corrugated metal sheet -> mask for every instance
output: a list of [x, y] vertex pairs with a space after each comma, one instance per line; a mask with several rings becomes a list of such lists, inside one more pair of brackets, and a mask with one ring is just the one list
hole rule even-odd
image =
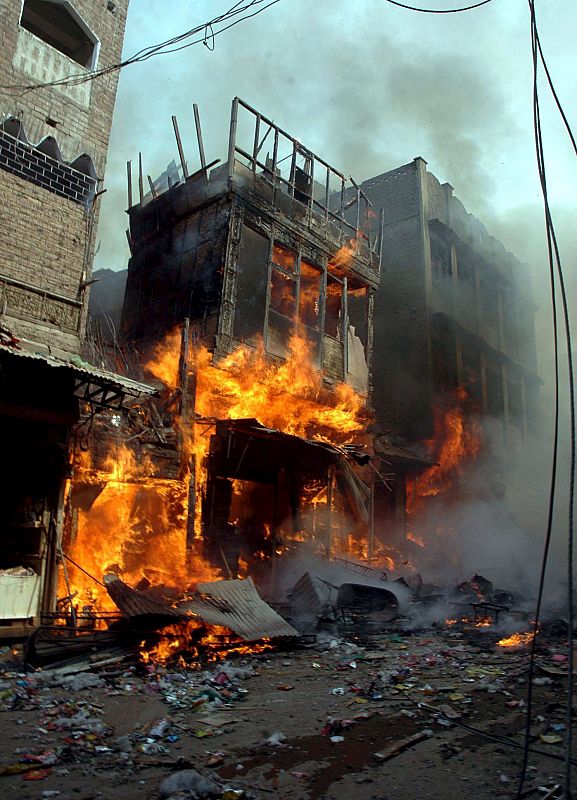
[[181, 610], [190, 611], [207, 623], [227, 627], [243, 639], [253, 641], [265, 638], [292, 637], [300, 634], [264, 601], [258, 593], [251, 578], [242, 580], [230, 580], [198, 584], [197, 588], [200, 596], [179, 606]]
[[96, 384], [102, 383], [121, 388], [126, 392], [135, 396], [144, 395], [151, 396], [157, 394], [157, 389], [151, 386], [108, 371], [99, 369], [84, 362], [79, 364], [81, 358], [76, 356], [76, 361], [68, 361], [50, 355], [18, 349], [4, 345], [0, 345], [0, 353], [5, 353], [11, 356], [35, 360], [43, 363], [51, 367], [68, 369], [75, 377], [93, 379]]
[[184, 611], [177, 609], [148, 597], [141, 592], [130, 587], [114, 574], [106, 574], [103, 579], [109, 595], [124, 616], [130, 619], [141, 617], [174, 618], [185, 619], [187, 615]]

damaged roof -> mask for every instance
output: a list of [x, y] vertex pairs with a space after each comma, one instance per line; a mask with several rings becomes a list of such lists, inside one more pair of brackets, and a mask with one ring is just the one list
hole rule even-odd
[[[102, 389], [109, 388], [115, 391], [116, 395], [126, 395], [136, 398], [156, 395], [159, 391], [148, 384], [142, 383], [109, 371], [100, 369], [84, 361], [78, 356], [72, 356], [73, 360], [65, 360], [52, 355], [24, 350], [11, 346], [0, 344], [0, 356], [5, 355], [9, 357], [27, 359], [41, 363], [46, 366], [65, 370], [76, 378], [76, 390], [85, 389]], [[95, 400], [91, 395], [84, 399]]]

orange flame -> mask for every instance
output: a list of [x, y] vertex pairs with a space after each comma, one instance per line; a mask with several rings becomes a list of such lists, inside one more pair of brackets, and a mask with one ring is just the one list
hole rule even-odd
[[525, 632], [513, 634], [498, 641], [497, 645], [504, 648], [523, 647], [530, 645], [534, 638], [534, 632]]
[[437, 462], [415, 479], [414, 495], [407, 498], [407, 511], [410, 515], [421, 507], [423, 498], [436, 496], [450, 489], [458, 478], [463, 474], [468, 464], [475, 460], [481, 449], [482, 444], [480, 427], [474, 418], [466, 414], [465, 408], [468, 398], [466, 390], [462, 387], [456, 390], [454, 403], [444, 410], [440, 408], [436, 409], [434, 426], [435, 430], [434, 438], [425, 442], [430, 454]]
[[279, 430], [285, 433], [342, 443], [350, 440], [351, 435], [362, 430], [366, 421], [363, 417], [364, 398], [346, 384], [338, 384], [332, 394], [323, 388], [321, 374], [313, 365], [311, 343], [304, 334], [297, 332], [290, 337], [286, 360], [277, 364], [268, 360], [262, 341], [255, 350], [243, 344], [215, 365], [207, 348], [200, 348], [197, 355], [197, 389], [196, 412], [203, 416], [229, 419], [254, 417], [262, 424]]
[[[178, 479], [163, 479], [154, 474], [154, 466], [148, 457], [139, 458], [124, 444], [114, 444], [100, 469], [94, 469], [89, 454], [81, 454], [76, 465], [73, 490], [91, 487], [97, 496], [88, 507], [82, 506], [75, 511], [76, 521], [66, 546], [67, 555], [85, 571], [70, 563], [60, 579], [60, 595], [75, 594], [74, 603], [111, 611], [116, 610], [104, 588], [97, 583], [106, 572], [114, 572], [133, 587], [144, 578], [152, 584], [182, 590], [193, 582], [220, 579], [220, 572], [198, 556], [186, 552], [189, 491], [188, 484], [193, 466], [196, 491], [196, 520], [200, 520], [201, 500], [207, 477], [206, 461], [210, 440], [205, 427], [195, 424], [192, 416], [188, 419], [176, 418], [184, 445], [183, 469]], [[323, 387], [321, 374], [313, 367], [312, 344], [298, 330], [289, 340], [287, 361], [272, 364], [261, 345], [255, 349], [242, 345], [216, 364], [205, 347], [195, 349], [190, 367], [196, 380], [195, 415], [207, 419], [257, 418], [261, 423], [287, 433], [344, 444], [365, 426], [364, 399], [346, 384], [337, 385], [331, 393]], [[171, 389], [179, 385], [181, 336], [178, 330], [160, 343], [144, 368]], [[317, 495], [317, 503], [327, 502], [325, 496]], [[202, 535], [198, 524], [194, 532], [196, 539]]]

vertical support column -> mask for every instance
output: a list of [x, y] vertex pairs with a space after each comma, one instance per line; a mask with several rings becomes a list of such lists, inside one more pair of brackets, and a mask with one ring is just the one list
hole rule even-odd
[[374, 469], [371, 469], [370, 497], [369, 500], [369, 514], [368, 537], [367, 555], [369, 561], [372, 561], [374, 554], [374, 512], [375, 490], [375, 474]]
[[255, 124], [255, 128], [253, 145], [252, 162], [252, 168], [253, 172], [256, 172], [257, 160], [258, 156], [259, 144], [260, 129], [261, 115], [257, 113]]
[[368, 404], [372, 409], [373, 405], [372, 397], [373, 389], [373, 376], [372, 371], [373, 355], [374, 333], [373, 329], [374, 323], [375, 291], [372, 287], [368, 287], [367, 292], [367, 339], [366, 356], [368, 372], [368, 381], [367, 392]]
[[327, 558], [331, 558], [333, 540], [332, 531], [332, 510], [334, 489], [335, 473], [335, 467], [332, 465], [328, 467], [327, 476], [327, 497], [326, 520], [327, 541], [326, 550]]
[[383, 248], [384, 226], [384, 210], [385, 209], [381, 208], [379, 218], [379, 246], [378, 261], [379, 273], [382, 273], [383, 255]]
[[172, 115], [172, 122], [181, 164], [184, 179], [188, 178], [188, 171], [185, 157], [179, 130], [176, 116]]
[[346, 276], [343, 278], [342, 297], [342, 302], [341, 306], [342, 314], [342, 329], [343, 351], [343, 379], [345, 382], [348, 371], [348, 280]]
[[234, 173], [234, 161], [235, 155], [236, 137], [238, 118], [238, 97], [235, 97], [232, 102], [231, 117], [229, 135], [228, 160], [228, 176], [231, 181]]
[[269, 325], [270, 297], [271, 293], [270, 288], [271, 284], [272, 262], [274, 242], [274, 228], [269, 243], [269, 254], [267, 266], [267, 287], [265, 311], [263, 337], [265, 352], [268, 348], [269, 332]]
[[201, 125], [198, 106], [195, 102], [193, 105], [193, 109], [197, 139], [199, 150], [199, 155], [202, 169], [206, 171], [206, 161], [204, 147], [203, 142]]
[[273, 192], [273, 206], [276, 206], [277, 182], [278, 183], [276, 174], [278, 154], [278, 150], [279, 132], [277, 128], [275, 128], [273, 151], [272, 170]]
[[293, 141], [293, 146], [289, 179], [289, 193], [293, 198], [295, 194], [295, 186], [296, 164], [296, 160], [297, 152], [296, 145]]
[[142, 205], [144, 195], [143, 184], [143, 172], [142, 159], [142, 155], [139, 151], [139, 172], [138, 176], [139, 188], [139, 201]]

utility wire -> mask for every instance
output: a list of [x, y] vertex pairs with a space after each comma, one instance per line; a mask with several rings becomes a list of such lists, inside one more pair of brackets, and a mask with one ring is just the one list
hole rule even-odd
[[526, 721], [522, 768], [516, 797], [521, 798], [527, 770], [533, 697], [533, 678], [536, 642], [543, 595], [545, 575], [551, 537], [557, 467], [559, 432], [559, 361], [555, 273], [557, 273], [561, 295], [568, 363], [570, 418], [570, 463], [567, 554], [568, 606], [568, 679], [567, 690], [565, 776], [564, 795], [567, 800], [571, 798], [573, 667], [573, 638], [574, 616], [573, 580], [575, 451], [575, 401], [570, 322], [565, 283], [557, 239], [549, 205], [538, 92], [538, 62], [540, 56], [552, 93], [575, 148], [574, 137], [553, 86], [539, 41], [535, 12], [534, 0], [528, 0], [531, 17], [531, 29], [533, 72], [533, 98], [534, 128], [537, 162], [542, 191], [546, 225], [553, 320], [555, 379], [555, 417], [553, 454], [547, 528], [542, 562], [534, 632], [529, 664]]
[[570, 125], [565, 114], [555, 89], [545, 60], [537, 30], [535, 30], [535, 36], [541, 61], [553, 96], [568, 133], [577, 156], [577, 143], [576, 141]]
[[421, 13], [438, 14], [460, 13], [478, 8], [487, 4], [493, 0], [482, 0], [480, 2], [464, 7], [449, 9], [436, 9], [420, 8], [402, 3], [397, 0], [386, 0], [390, 3], [401, 8]]
[[[235, 4], [222, 14], [181, 34], [159, 43], [143, 48], [125, 60], [90, 72], [85, 71], [68, 75], [60, 79], [48, 82], [29, 84], [0, 85], [0, 92], [11, 93], [21, 96], [35, 90], [60, 86], [74, 86], [89, 82], [108, 74], [119, 71], [130, 64], [142, 62], [159, 55], [164, 55], [179, 51], [200, 43], [205, 43], [210, 50], [214, 49], [214, 41], [215, 37], [244, 21], [260, 14], [281, 0], [269, 0], [266, 5], [262, 5], [267, 0], [251, 0], [242, 4], [242, 0], [238, 0]], [[197, 38], [191, 39], [198, 34], [204, 34]], [[227, 22], [223, 27], [217, 28]], [[251, 13], [245, 13], [254, 9]]]

